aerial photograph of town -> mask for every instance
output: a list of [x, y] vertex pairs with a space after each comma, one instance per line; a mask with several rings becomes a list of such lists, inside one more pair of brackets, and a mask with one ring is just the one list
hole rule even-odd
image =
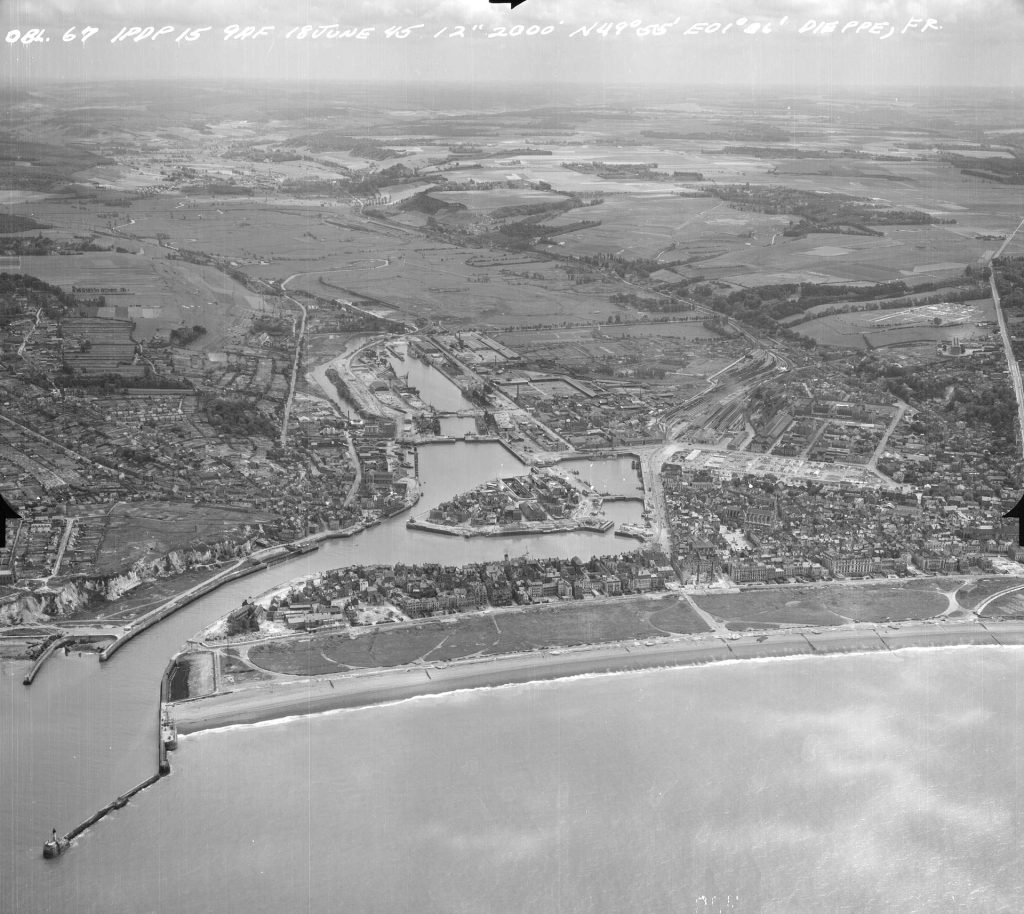
[[779, 0], [755, 11], [724, 0], [504, 0], [323, 4], [110, 4], [16, 0], [0, 8], [4, 61], [0, 155], [0, 912], [535, 912], [539, 914], [913, 914], [1024, 911], [1024, 69], [1024, 9], [1016, 3]]

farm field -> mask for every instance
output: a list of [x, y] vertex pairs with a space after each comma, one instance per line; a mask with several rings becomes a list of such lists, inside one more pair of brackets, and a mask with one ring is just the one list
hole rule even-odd
[[[134, 364], [135, 345], [130, 336], [130, 324], [123, 320], [108, 320], [100, 318], [76, 318], [63, 320], [62, 328], [65, 342], [65, 363], [75, 371], [85, 374], [118, 374], [129, 377], [141, 377], [144, 373], [144, 365]], [[87, 348], [80, 352], [76, 345], [80, 340]]]
[[[563, 168], [562, 162], [601, 162], [609, 164], [656, 163], [660, 171], [700, 172], [705, 180], [726, 182], [763, 180], [773, 167], [771, 162], [738, 155], [707, 155], [701, 152], [702, 141], [684, 140], [674, 141], [670, 149], [663, 144], [621, 146], [595, 135], [591, 141], [553, 149], [550, 156], [511, 155], [504, 161], [499, 158], [467, 159], [464, 165], [481, 164], [480, 168], [455, 169], [447, 175], [480, 181], [507, 180], [511, 177], [548, 182], [555, 190], [588, 193], [660, 194], [676, 184], [638, 180], [601, 178], [597, 175]], [[633, 132], [638, 128], [634, 121], [623, 129]], [[680, 190], [694, 181], [679, 181]], [[602, 123], [601, 129], [614, 129], [612, 124]]]
[[655, 184], [657, 191], [642, 195], [609, 196], [599, 205], [576, 209], [550, 220], [546, 224], [557, 227], [582, 220], [600, 220], [602, 225], [557, 236], [554, 240], [561, 253], [583, 256], [599, 254], [615, 254], [628, 259], [649, 259], [695, 261], [745, 247], [748, 242], [767, 244], [789, 224], [790, 218], [736, 210], [717, 198], [701, 196], [683, 196], [671, 190], [671, 185]]
[[486, 656], [604, 642], [706, 632], [707, 626], [680, 597], [671, 596], [563, 603], [522, 610], [435, 619], [409, 626], [376, 629], [351, 636], [347, 633], [318, 635], [309, 639], [270, 642], [250, 648], [248, 658], [254, 665], [275, 672], [304, 675], [338, 672], [353, 668], [388, 667], [417, 662], [444, 662], [472, 656]]
[[[199, 324], [208, 329], [199, 346], [205, 349], [213, 349], [241, 341], [242, 331], [252, 314], [269, 310], [259, 297], [216, 269], [166, 259], [161, 251], [142, 255], [96, 253], [59, 257], [19, 257], [20, 272], [37, 277], [71, 292], [73, 287], [94, 289], [125, 288], [126, 294], [105, 294], [105, 305], [97, 309], [97, 317], [135, 322], [135, 339], [165, 338], [171, 329]], [[86, 297], [95, 298], [100, 294], [89, 293]]]
[[[1008, 233], [1019, 223], [1024, 195], [1024, 187], [1000, 184], [960, 174], [959, 170], [948, 164], [940, 162], [870, 163], [872, 173], [861, 172], [855, 176], [822, 172], [829, 166], [835, 168], [832, 161], [806, 160], [779, 160], [778, 180], [758, 183], [778, 183], [801, 189], [841, 193], [875, 198], [899, 207], [913, 207], [940, 217], [957, 219], [956, 225], [947, 227], [963, 231], [975, 231], [981, 234]], [[847, 163], [847, 167], [858, 168], [857, 163]]]
[[621, 284], [600, 281], [577, 286], [553, 261], [506, 264], [488, 252], [428, 241], [416, 234], [374, 223], [337, 225], [320, 234], [332, 238], [331, 253], [315, 258], [315, 262], [277, 261], [269, 265], [240, 265], [249, 274], [270, 278], [298, 274], [289, 284], [289, 289], [303, 289], [320, 296], [345, 299], [367, 298], [411, 317], [425, 317], [458, 326], [493, 328], [522, 325], [545, 325], [579, 321], [607, 321], [614, 314], [631, 314], [608, 301], [611, 294], [622, 289]]
[[531, 205], [562, 202], [567, 198], [548, 191], [528, 189], [497, 188], [486, 190], [433, 191], [430, 196], [448, 203], [465, 205], [471, 213], [480, 213], [487, 214], [502, 207]]
[[260, 196], [241, 201], [236, 198], [229, 201], [205, 197], [184, 197], [176, 195], [143, 201], [130, 210], [131, 224], [121, 226], [125, 231], [155, 244], [158, 237], [172, 247], [200, 251], [217, 256], [240, 261], [278, 259], [315, 260], [328, 251], [337, 234], [337, 230], [323, 224], [325, 219], [337, 216], [340, 206], [325, 207], [306, 201], [291, 206], [277, 198], [271, 205]]
[[876, 283], [901, 280], [910, 285], [956, 277], [992, 249], [995, 242], [965, 237], [952, 231], [957, 226], [881, 226], [884, 237], [831, 234], [812, 234], [802, 238], [777, 238], [775, 243], [754, 244], [703, 262], [696, 269], [709, 278], [720, 279], [740, 285], [756, 285], [780, 282], [851, 282]]

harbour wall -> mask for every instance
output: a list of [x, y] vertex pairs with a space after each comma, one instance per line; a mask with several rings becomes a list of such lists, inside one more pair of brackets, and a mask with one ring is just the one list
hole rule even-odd
[[75, 643], [94, 642], [103, 640], [116, 639], [116, 635], [110, 634], [108, 635], [64, 635], [53, 640], [38, 657], [33, 666], [23, 680], [23, 684], [27, 686], [31, 685], [35, 678], [51, 655], [58, 649]]

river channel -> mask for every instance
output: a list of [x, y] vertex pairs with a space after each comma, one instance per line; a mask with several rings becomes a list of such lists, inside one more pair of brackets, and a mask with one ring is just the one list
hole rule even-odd
[[[418, 390], [420, 398], [428, 405], [441, 412], [455, 412], [475, 408], [473, 403], [466, 399], [456, 385], [436, 369], [409, 354], [406, 344], [402, 343], [388, 349], [389, 362], [399, 377], [407, 379], [407, 383]], [[396, 352], [400, 353], [402, 357], [396, 356]]]
[[[170, 657], [192, 636], [248, 597], [303, 575], [350, 564], [438, 562], [453, 565], [525, 555], [566, 557], [618, 553], [635, 547], [635, 542], [614, 537], [611, 532], [465, 539], [406, 529], [406, 513], [352, 537], [326, 541], [317, 551], [231, 583], [188, 606], [133, 641], [103, 666], [94, 655], [56, 652], [30, 688], [21, 684], [28, 663], [0, 661], [0, 819], [5, 825], [0, 848], [0, 911], [76, 910], [75, 894], [82, 885], [112, 877], [110, 873], [83, 873], [74, 861], [75, 852], [46, 865], [41, 858], [41, 845], [53, 827], [62, 833], [155, 771], [156, 717], [159, 679]], [[529, 472], [526, 466], [497, 442], [458, 442], [419, 447], [419, 472], [423, 495], [413, 513], [419, 513], [492, 478]], [[394, 368], [405, 375], [426, 403], [444, 412], [470, 407], [454, 384], [436, 370], [413, 358], [393, 359]], [[594, 464], [586, 461], [566, 466], [599, 483], [602, 491], [639, 495], [637, 478], [627, 458]], [[609, 502], [609, 516], [619, 523], [639, 520], [642, 501]], [[125, 817], [114, 814], [81, 840], [103, 841], [110, 830], [124, 828]], [[147, 837], [139, 833], [132, 838], [141, 848]]]
[[[609, 534], [583, 533], [525, 537], [467, 539], [407, 530], [405, 514], [352, 538], [327, 541], [318, 551], [231, 583], [188, 606], [135, 640], [102, 666], [93, 655], [54, 655], [30, 689], [21, 684], [27, 663], [0, 661], [0, 821], [4, 821], [4, 837], [0, 845], [0, 911], [75, 910], [74, 885], [61, 875], [73, 872], [75, 851], [48, 865], [41, 860], [41, 845], [52, 829], [66, 830], [154, 771], [158, 682], [168, 660], [187, 639], [250, 596], [302, 575], [348, 564], [438, 562], [455, 565], [513, 555], [580, 557], [621, 552], [636, 544]], [[420, 447], [420, 471], [424, 494], [415, 511], [424, 510], [493, 477], [526, 472], [526, 467], [499, 444], [458, 442]], [[116, 813], [81, 840], [103, 841], [110, 830], [125, 827]], [[41, 895], [51, 899], [53, 906], [39, 904]], [[75, 879], [90, 882], [89, 875], [78, 872]], [[141, 847], [146, 835], [134, 836]]]
[[[821, 898], [834, 912], [946, 910], [938, 893], [951, 871], [978, 905], [957, 910], [1017, 910], [999, 902], [1020, 895], [1018, 730], [1005, 726], [1022, 699], [1019, 653], [983, 649], [735, 664], [485, 690], [187, 737], [171, 757], [172, 773], [86, 833], [60, 859], [44, 862], [40, 847], [52, 828], [65, 831], [156, 770], [157, 685], [168, 660], [187, 639], [248, 597], [305, 574], [352, 563], [439, 562], [454, 565], [511, 555], [562, 556], [618, 553], [635, 544], [605, 533], [466, 539], [408, 530], [402, 514], [355, 537], [325, 542], [318, 551], [223, 586], [143, 634], [102, 666], [93, 654], [55, 654], [29, 689], [20, 683], [29, 664], [0, 660], [0, 912], [91, 912], [414, 911], [574, 911], [821, 910]], [[459, 442], [420, 447], [421, 512], [486, 480], [528, 469], [500, 444]], [[562, 462], [603, 491], [629, 499], [608, 503], [609, 516], [623, 523], [643, 508], [631, 459]], [[880, 849], [866, 864], [863, 847]]]

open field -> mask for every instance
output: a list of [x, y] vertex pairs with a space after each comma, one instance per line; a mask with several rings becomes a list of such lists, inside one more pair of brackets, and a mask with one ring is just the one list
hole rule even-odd
[[[622, 286], [599, 282], [577, 286], [554, 261], [458, 247], [424, 239], [414, 231], [355, 214], [349, 206], [307, 204], [303, 207], [268, 205], [261, 199], [223, 201], [187, 200], [176, 196], [143, 201], [124, 218], [121, 230], [134, 236], [154, 258], [135, 263], [110, 259], [129, 255], [103, 255], [85, 272], [84, 264], [44, 265], [45, 279], [71, 284], [83, 276], [93, 284], [102, 279], [112, 285], [123, 266], [133, 281], [150, 283], [145, 291], [151, 296], [132, 303], [151, 310], [161, 306], [170, 327], [182, 325], [165, 307], [167, 293], [151, 275], [164, 269], [156, 266], [157, 236], [173, 247], [197, 250], [230, 260], [250, 275], [269, 280], [296, 276], [289, 287], [327, 297], [379, 299], [386, 307], [414, 316], [427, 316], [460, 325], [472, 323], [497, 326], [603, 319], [624, 311], [611, 305], [606, 298]], [[191, 307], [202, 309], [207, 293], [227, 290], [195, 289]], [[231, 285], [258, 309], [260, 300], [224, 277], [218, 283]], [[177, 263], [179, 268], [208, 282], [205, 269]], [[189, 313], [184, 316], [184, 323], [205, 323]], [[131, 318], [153, 319], [150, 314], [138, 313]], [[49, 261], [81, 258], [32, 258]], [[238, 315], [230, 315], [229, 323], [237, 323]], [[202, 345], [214, 348], [211, 337]], [[100, 273], [107, 262], [109, 273]]]
[[[833, 160], [802, 159], [779, 162], [778, 183], [807, 190], [827, 191], [877, 198], [898, 207], [913, 207], [940, 217], [957, 219], [956, 225], [943, 227], [961, 233], [991, 234], [1011, 231], [1019, 223], [1024, 187], [999, 184], [960, 174], [959, 169], [942, 161], [870, 163], [870, 172], [862, 166], [858, 173], [849, 175], [826, 173], [836, 167]], [[990, 242], [981, 242], [991, 247], [999, 246]]]
[[650, 259], [694, 261], [713, 257], [751, 243], [767, 244], [789, 224], [788, 217], [738, 211], [715, 197], [682, 196], [669, 185], [655, 184], [659, 191], [645, 194], [641, 199], [635, 195], [609, 196], [599, 205], [572, 210], [544, 223], [553, 226], [564, 225], [584, 219], [601, 221], [602, 225], [557, 236], [554, 240], [560, 252], [574, 255], [615, 254], [628, 259]]
[[371, 298], [409, 317], [427, 317], [457, 326], [494, 327], [527, 324], [556, 324], [566, 321], [606, 321], [614, 314], [630, 314], [610, 303], [609, 296], [623, 286], [601, 281], [577, 286], [553, 261], [504, 265], [503, 258], [487, 256], [489, 252], [429, 241], [403, 230], [371, 222], [357, 223], [351, 219], [325, 229], [325, 237], [332, 238], [331, 253], [313, 262], [275, 261], [271, 266], [244, 264], [246, 272], [265, 277], [299, 274], [289, 285], [289, 289], [303, 289], [324, 297], [347, 299]]
[[505, 188], [483, 190], [433, 191], [430, 196], [448, 203], [465, 205], [472, 214], [488, 214], [503, 207], [565, 202], [566, 197], [544, 190]]
[[[216, 349], [237, 340], [240, 328], [252, 314], [267, 310], [261, 299], [215, 268], [164, 259], [163, 252], [151, 251], [142, 255], [93, 253], [71, 256], [20, 257], [18, 271], [58, 286], [69, 292], [76, 288], [87, 290], [124, 289], [123, 293], [109, 292], [104, 295], [105, 305], [97, 309], [97, 317], [135, 322], [134, 338], [144, 340], [158, 336], [165, 339], [172, 329], [201, 323], [208, 330], [197, 348]], [[85, 291], [81, 297], [96, 300], [102, 292]], [[4, 268], [9, 272], [15, 271], [13, 265]]]
[[768, 588], [744, 591], [738, 594], [701, 595], [694, 598], [700, 608], [729, 623], [824, 625], [839, 625], [851, 622], [881, 622], [931, 619], [949, 607], [944, 591], [955, 589], [955, 583], [928, 580], [903, 582], [880, 582], [872, 584], [835, 584], [827, 586]]
[[165, 237], [165, 242], [177, 248], [197, 250], [220, 257], [239, 260], [283, 260], [314, 261], [328, 252], [337, 232], [323, 225], [323, 219], [337, 215], [338, 206], [335, 200], [329, 208], [310, 201], [298, 206], [283, 205], [277, 198], [272, 204], [262, 196], [224, 201], [202, 197], [186, 197], [176, 195], [145, 201], [131, 208], [131, 224], [121, 226], [124, 232], [155, 243], [158, 234]]
[[[895, 226], [875, 227], [884, 233], [883, 237], [846, 234], [815, 233], [799, 238], [778, 237], [772, 245], [770, 238], [700, 263], [699, 270], [704, 276], [744, 285], [766, 284], [776, 282], [881, 282], [902, 280], [909, 285], [955, 277], [994, 248], [995, 242], [969, 237], [954, 231], [958, 226]], [[801, 279], [780, 279], [780, 274]]]
[[956, 593], [957, 602], [964, 608], [969, 610], [974, 608], [980, 601], [992, 595], [1024, 582], [1017, 578], [1006, 576], [998, 576], [965, 583]]
[[[994, 305], [990, 298], [978, 301], [959, 303], [943, 303], [925, 306], [912, 306], [896, 310], [865, 311], [821, 317], [798, 325], [798, 332], [813, 338], [820, 344], [855, 348], [880, 347], [903, 344], [913, 341], [937, 342], [943, 340], [985, 340], [993, 337], [995, 329], [992, 325], [995, 320]], [[936, 317], [942, 322], [938, 327], [933, 323]]]
[[225, 649], [217, 655], [221, 680], [229, 685], [245, 682], [264, 681], [272, 678], [270, 674], [255, 669], [249, 663], [242, 659], [239, 653], [232, 649]]
[[[838, 308], [853, 311], [857, 310], [865, 303], [852, 301], [846, 302], [834, 301], [811, 307], [803, 312], [784, 319], [779, 322], [784, 325], [798, 327], [802, 324], [818, 316], [829, 316], [824, 313]], [[879, 299], [880, 303], [896, 302], [901, 306], [892, 310], [907, 310], [915, 307], [925, 299], [929, 299], [940, 293], [929, 291], [922, 292], [911, 292], [902, 296], [897, 296], [890, 299]], [[983, 308], [991, 315], [988, 319], [995, 321], [993, 306], [990, 298], [971, 303]], [[878, 313], [878, 317], [884, 316]]]
[[[667, 188], [676, 187], [675, 182], [661, 182], [623, 178], [603, 178], [594, 173], [585, 173], [560, 167], [562, 162], [600, 162], [608, 164], [656, 163], [661, 171], [700, 172], [706, 181], [723, 182], [765, 180], [772, 168], [771, 162], [740, 155], [706, 155], [701, 152], [703, 141], [680, 140], [667, 144], [639, 144], [625, 148], [596, 135], [593, 141], [554, 149], [552, 155], [516, 155], [506, 159], [467, 159], [459, 164], [470, 166], [479, 162], [480, 168], [455, 169], [447, 176], [478, 181], [499, 181], [518, 179], [547, 182], [556, 190], [584, 193], [627, 194], [642, 196], [663, 194]], [[636, 131], [637, 121], [624, 118], [623, 129]], [[601, 122], [600, 130], [614, 130], [613, 122]], [[679, 181], [680, 191], [696, 182]]]
[[236, 530], [245, 525], [271, 519], [269, 511], [258, 517], [251, 511], [211, 506], [195, 506], [190, 503], [155, 503], [134, 502], [117, 504], [111, 511], [103, 542], [98, 553], [96, 574], [120, 572], [139, 559], [154, 558], [170, 551], [186, 547], [194, 541], [213, 542], [223, 538], [225, 533]]
[[349, 634], [326, 634], [305, 639], [267, 642], [250, 648], [248, 659], [256, 666], [275, 672], [302, 675], [339, 672], [354, 668], [393, 667], [415, 662], [450, 661], [468, 657], [487, 656], [605, 642], [657, 637], [669, 634], [690, 634], [707, 631], [705, 624], [680, 597], [672, 596], [563, 604], [517, 611], [469, 615], [399, 627], [378, 628], [350, 638]]
[[719, 340], [708, 341], [713, 334], [699, 323], [676, 322], [664, 324], [620, 324], [589, 328], [574, 328], [507, 332], [495, 336], [500, 342], [532, 360], [548, 360], [562, 371], [570, 371], [577, 366], [581, 368], [610, 357], [635, 357], [654, 365], [661, 358], [673, 360], [665, 366], [675, 372], [673, 382], [678, 384], [686, 380], [679, 374], [684, 370], [696, 383], [731, 364], [743, 351], [737, 343]]
[[1024, 618], [1024, 592], [1018, 591], [997, 598], [982, 611], [983, 618], [1000, 618], [1017, 619]]

